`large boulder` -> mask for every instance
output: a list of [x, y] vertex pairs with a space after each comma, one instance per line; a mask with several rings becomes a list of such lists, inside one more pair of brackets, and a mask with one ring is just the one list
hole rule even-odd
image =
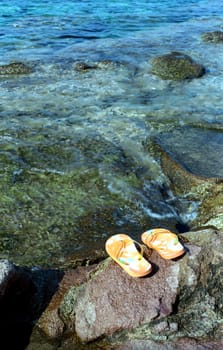
[[65, 327], [65, 323], [61, 320], [59, 309], [60, 309], [60, 305], [63, 300], [65, 294], [72, 288], [76, 288], [82, 284], [86, 283], [89, 278], [91, 273], [96, 269], [96, 265], [94, 264], [90, 266], [79, 266], [75, 269], [67, 270], [60, 283], [58, 289], [51, 299], [50, 303], [47, 308], [46, 312], [42, 314], [40, 319], [38, 322], [38, 327], [46, 335], [48, 339], [54, 339], [62, 335], [64, 331]]
[[158, 257], [158, 255], [154, 255], [153, 262], [154, 273], [150, 276], [140, 279], [135, 279], [126, 274], [119, 266], [109, 259], [105, 261], [98, 272], [85, 284], [78, 288], [71, 288], [64, 298], [60, 308], [60, 314], [65, 323], [74, 329], [82, 341], [89, 341], [94, 340], [104, 335], [113, 333], [118, 330], [136, 327], [149, 322], [154, 319], [158, 319], [166, 316], [170, 314], [177, 295], [178, 284], [179, 262], [167, 262]]
[[139, 342], [143, 349], [152, 349], [153, 341], [158, 346], [160, 342], [168, 341], [170, 346], [166, 349], [182, 348], [180, 344], [185, 344], [186, 339], [194, 339], [191, 344], [204, 344], [205, 340], [214, 345], [219, 346], [223, 331], [222, 322], [223, 318], [222, 299], [221, 291], [223, 287], [221, 279], [223, 254], [223, 232], [207, 229], [183, 234], [181, 236], [187, 251], [184, 256], [174, 261], [165, 261], [154, 251], [149, 259], [153, 267], [153, 273], [144, 278], [133, 278], [128, 275], [114, 262], [109, 258], [100, 263], [87, 267], [81, 267], [75, 272], [67, 271], [61, 283], [57, 292], [42, 315], [38, 323], [38, 327], [51, 341], [64, 336], [71, 344], [79, 338], [79, 346], [84, 343], [87, 350], [89, 340], [92, 347], [92, 341], [99, 345], [101, 341], [119, 350], [118, 344], [127, 344], [122, 349], [132, 349], [131, 345]]
[[191, 57], [183, 53], [179, 52], [172, 52], [161, 56], [158, 56], [152, 59], [152, 73], [165, 80], [180, 80], [198, 78], [202, 76], [205, 72], [204, 67], [200, 64], [196, 63]]
[[63, 272], [37, 269], [27, 269], [13, 265], [7, 261], [1, 261], [0, 305], [1, 313], [1, 327], [9, 344], [15, 346], [13, 337], [9, 342], [9, 334], [16, 330], [17, 342], [27, 344], [34, 320], [39, 319], [33, 331], [27, 350], [36, 349], [41, 343], [41, 348], [55, 350], [60, 340], [61, 350], [74, 349], [146, 349], [181, 349], [186, 343], [188, 349], [205, 349], [204, 344], [210, 344], [214, 350], [221, 349], [223, 336], [222, 264], [223, 260], [223, 231], [206, 228], [181, 234], [180, 239], [186, 247], [186, 255], [172, 261], [163, 260], [154, 250], [149, 258], [153, 268], [153, 273], [143, 278], [132, 278], [110, 258], [88, 266], [80, 266]]
[[212, 349], [218, 350], [222, 349], [223, 343], [223, 322], [222, 295], [221, 291], [223, 286], [222, 275], [223, 271], [222, 266], [223, 256], [222, 252], [223, 242], [223, 232], [218, 232], [210, 229], [206, 229], [195, 232], [186, 233], [180, 236], [190, 242], [189, 250], [185, 257], [180, 260], [178, 299], [174, 306], [174, 310], [172, 314], [164, 319], [156, 320], [132, 330], [127, 331], [124, 337], [122, 333], [114, 339], [117, 345], [119, 341], [123, 344], [113, 348], [118, 350], [149, 349], [177, 350], [185, 349], [192, 350], [197, 349], [202, 350], [208, 347]]

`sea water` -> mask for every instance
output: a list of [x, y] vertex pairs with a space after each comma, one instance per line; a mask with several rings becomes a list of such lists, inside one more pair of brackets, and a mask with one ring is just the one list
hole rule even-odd
[[[1, 244], [1, 256], [30, 264], [30, 256], [34, 256], [34, 263], [50, 262], [77, 251], [89, 249], [89, 244], [97, 247], [97, 242], [103, 243], [108, 234], [130, 228], [139, 232], [146, 225], [145, 216], [153, 226], [162, 225], [173, 228], [178, 222], [189, 225], [196, 215], [197, 203], [191, 203], [185, 198], [175, 198], [168, 187], [168, 182], [159, 165], [143, 146], [149, 138], [159, 136], [170, 129], [189, 127], [190, 133], [181, 132], [186, 144], [181, 146], [182, 137], [177, 134], [173, 139], [167, 134], [166, 147], [174, 148], [173, 143], [178, 142], [177, 158], [181, 157], [188, 145], [195, 143], [187, 155], [192, 161], [191, 170], [202, 176], [223, 176], [223, 171], [219, 155], [222, 151], [223, 138], [220, 130], [223, 122], [223, 44], [205, 44], [200, 37], [205, 32], [223, 29], [223, 5], [221, 0], [150, 0], [118, 0], [48, 1], [9, 0], [0, 2], [0, 64], [5, 65], [14, 62], [22, 62], [32, 67], [32, 73], [26, 75], [0, 76], [1, 204], [2, 221], [0, 226]], [[184, 52], [206, 67], [206, 73], [202, 78], [183, 82], [163, 81], [151, 73], [151, 58], [173, 51]], [[206, 145], [206, 161], [213, 162], [212, 148], [217, 150], [215, 166], [207, 171], [201, 154], [199, 159], [194, 154], [206, 144], [210, 141], [210, 153]], [[75, 65], [83, 62], [93, 68], [82, 71], [75, 70]], [[110, 222], [110, 230], [99, 221], [107, 211], [106, 223]], [[211, 138], [208, 129], [217, 127], [217, 132], [212, 131]], [[167, 188], [163, 197], [163, 186]]]

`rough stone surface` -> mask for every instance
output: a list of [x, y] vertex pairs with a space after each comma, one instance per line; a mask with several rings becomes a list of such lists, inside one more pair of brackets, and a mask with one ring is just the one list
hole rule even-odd
[[63, 334], [65, 328], [65, 324], [59, 316], [59, 312], [58, 314], [60, 304], [65, 294], [69, 288], [80, 285], [82, 283], [86, 282], [89, 275], [95, 268], [95, 265], [87, 267], [78, 267], [73, 270], [68, 270], [61, 281], [58, 289], [56, 293], [55, 293], [46, 309], [41, 316], [38, 322], [38, 328], [40, 328], [49, 339], [54, 339], [58, 337]]
[[219, 340], [220, 341], [212, 341], [208, 340], [204, 341], [200, 341], [200, 342], [194, 339], [188, 338], [180, 338], [180, 339], [174, 342], [169, 341], [157, 342], [156, 342], [152, 340], [132, 340], [123, 345], [117, 346], [112, 349], [117, 350], [209, 350], [221, 350], [223, 346], [223, 341]]
[[172, 52], [161, 56], [155, 57], [152, 61], [152, 72], [156, 75], [165, 80], [182, 80], [187, 79], [198, 78], [202, 76], [205, 72], [204, 67], [200, 64], [196, 63], [191, 57], [183, 53], [179, 52]]
[[212, 32], [208, 32], [203, 34], [202, 37], [203, 41], [209, 43], [223, 43], [223, 31], [216, 31]]
[[[181, 235], [181, 239], [187, 240], [189, 249], [184, 258], [180, 260], [178, 299], [172, 314], [163, 319], [152, 321], [148, 324], [139, 327], [128, 331], [123, 337], [123, 334], [115, 339], [114, 344], [114, 349], [125, 350], [130, 349], [161, 349], [166, 350], [179, 349], [197, 349], [201, 350], [206, 349], [222, 349], [223, 343], [223, 332], [222, 287], [222, 277], [223, 271], [222, 267], [223, 255], [222, 251], [223, 247], [223, 232], [210, 229], [205, 229], [195, 232], [191, 232]], [[123, 345], [118, 345], [119, 341]]]
[[[18, 267], [5, 260], [0, 262], [2, 286], [0, 304], [0, 327], [8, 337], [13, 328], [18, 339], [24, 344], [28, 342], [27, 332], [31, 332], [32, 322], [41, 315], [37, 324], [33, 331], [28, 349], [32, 350], [40, 347], [44, 349], [57, 350], [59, 340], [61, 350], [76, 349], [83, 350], [112, 349], [116, 350], [141, 349], [159, 349], [163, 350], [182, 349], [195, 349], [204, 350], [208, 348], [217, 350], [222, 348], [223, 330], [223, 301], [222, 297], [223, 281], [223, 231], [209, 228], [205, 228], [178, 235], [186, 248], [186, 255], [172, 261], [163, 260], [154, 250], [149, 258], [154, 272], [144, 278], [132, 278], [110, 258], [89, 266], [80, 266], [66, 271], [64, 275], [58, 271], [31, 270]], [[37, 312], [36, 308], [38, 302], [41, 306]], [[15, 344], [12, 340], [11, 348], [15, 348]], [[12, 278], [7, 277], [11, 274]]]
[[78, 289], [72, 289], [65, 297], [60, 310], [65, 323], [73, 322], [78, 336], [84, 341], [89, 341], [106, 334], [110, 334], [118, 330], [137, 327], [154, 319], [165, 317], [171, 313], [173, 305], [176, 299], [177, 291], [179, 284], [179, 262], [165, 261], [161, 259], [155, 252], [151, 257], [154, 273], [144, 278], [134, 279], [127, 274], [114, 262], [108, 259], [107, 264], [104, 268], [85, 284]]
[[[196, 242], [200, 249], [200, 252], [198, 256], [188, 254], [182, 262], [180, 268], [182, 277], [179, 308], [182, 312], [183, 316], [180, 321], [185, 324], [183, 326], [189, 336], [196, 335], [197, 337], [202, 336], [211, 332], [216, 328], [223, 337], [223, 331], [221, 327], [223, 326], [223, 301], [221, 291], [223, 287], [223, 268], [222, 264], [223, 260], [223, 232], [207, 228], [196, 232], [192, 232], [182, 235], [192, 242]], [[188, 324], [188, 315], [191, 320], [191, 325]], [[189, 281], [189, 284], [185, 285], [185, 281]], [[198, 322], [200, 318], [203, 322]]]
[[179, 346], [178, 339], [193, 339], [198, 349], [203, 349], [204, 339], [207, 338], [212, 345], [217, 347], [223, 335], [223, 305], [221, 292], [222, 288], [223, 232], [208, 228], [197, 231], [181, 234], [180, 238], [186, 249], [186, 254], [175, 261], [165, 261], [154, 251], [149, 259], [153, 267], [153, 273], [144, 278], [132, 278], [127, 274], [114, 262], [109, 258], [100, 263], [90, 267], [82, 267], [65, 274], [58, 291], [43, 314], [38, 324], [39, 328], [46, 334], [47, 338], [55, 339], [67, 334], [70, 344], [75, 343], [78, 349], [78, 343], [75, 339], [76, 334], [82, 342], [96, 341], [101, 338], [106, 340], [115, 349], [121, 343], [131, 347], [131, 342], [140, 349], [154, 343], [159, 345], [163, 342], [164, 349], [170, 349]]
[[14, 75], [23, 74], [27, 74], [32, 72], [32, 69], [28, 66], [21, 62], [13, 62], [7, 65], [1, 65], [0, 68], [0, 75]]

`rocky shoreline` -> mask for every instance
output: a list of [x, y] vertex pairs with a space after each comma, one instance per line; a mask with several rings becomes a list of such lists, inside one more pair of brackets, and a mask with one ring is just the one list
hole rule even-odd
[[[19, 264], [7, 259], [0, 259], [0, 316], [1, 342], [6, 345], [3, 349], [28, 350], [60, 350], [89, 349], [133, 350], [137, 349], [178, 350], [210, 349], [219, 350], [223, 348], [223, 252], [223, 174], [218, 159], [223, 150], [222, 128], [215, 125], [215, 133], [219, 133], [217, 144], [210, 125], [206, 128], [196, 125], [189, 127], [170, 125], [168, 130], [159, 130], [158, 136], [148, 138], [143, 146], [146, 154], [156, 160], [156, 167], [161, 169], [167, 182], [147, 191], [148, 198], [167, 198], [178, 214], [178, 223], [175, 218], [162, 220], [162, 225], [178, 229], [180, 239], [186, 250], [186, 255], [173, 261], [165, 261], [154, 251], [149, 259], [153, 267], [153, 273], [145, 278], [135, 279], [129, 276], [105, 254], [103, 243], [90, 247], [87, 256], [70, 255], [68, 244], [60, 247], [61, 251], [67, 250], [68, 254], [51, 267], [35, 267], [25, 265], [24, 260]], [[110, 143], [99, 135], [72, 139], [62, 139], [60, 150], [54, 145], [34, 136], [39, 140], [32, 151], [26, 146], [20, 147], [17, 155], [12, 157], [6, 145], [7, 171], [3, 175], [3, 187], [7, 185], [14, 199], [15, 193], [28, 211], [24, 213], [24, 228], [14, 224], [9, 228], [14, 232], [15, 228], [22, 231], [28, 225], [26, 219], [38, 216], [39, 205], [31, 207], [32, 200], [37, 194], [35, 187], [47, 186], [47, 193], [56, 193], [56, 198], [52, 197], [52, 202], [59, 201], [58, 214], [69, 197], [71, 206], [80, 200], [65, 193], [60, 194], [61, 183], [70, 190], [74, 183], [80, 190], [80, 199], [88, 186], [93, 188], [92, 195], [96, 197], [103, 188], [103, 201], [99, 203], [97, 208], [86, 214], [81, 213], [75, 225], [71, 222], [72, 210], [53, 226], [49, 226], [48, 236], [50, 241], [67, 223], [68, 243], [73, 234], [81, 228], [83, 234], [88, 231], [113, 233], [114, 229], [118, 230], [114, 218], [120, 217], [120, 209], [128, 207], [127, 218], [136, 212], [131, 224], [125, 223], [129, 233], [136, 228], [154, 225], [154, 221], [149, 222], [141, 213], [133, 200], [122, 196], [120, 191], [111, 196], [100, 173], [102, 161], [116, 175], [119, 182], [130, 184], [134, 190], [142, 187], [143, 179], [153, 182], [153, 171], [129, 156], [118, 146]], [[173, 52], [153, 59], [152, 73], [163, 79], [180, 80], [198, 78], [205, 74], [205, 68], [183, 53]], [[61, 172], [40, 171], [36, 166], [36, 160], [44, 166], [52, 161], [47, 156], [51, 151], [59, 168], [63, 166], [62, 157], [68, 164], [80, 155], [95, 164], [87, 171], [72, 169], [67, 177], [62, 179]], [[31, 67], [18, 62], [0, 67], [0, 76], [32, 73]], [[80, 75], [95, 69], [106, 69], [117, 64], [106, 61], [95, 64], [79, 62], [74, 68]], [[214, 32], [202, 36], [206, 43], [222, 43], [222, 32]], [[207, 138], [209, 142], [205, 157], [193, 157]], [[39, 242], [46, 230], [45, 216], [38, 236]], [[3, 223], [6, 228], [10, 219], [12, 206], [6, 213]], [[183, 213], [197, 213], [188, 225]], [[20, 196], [24, 185], [30, 187], [30, 196]], [[197, 138], [193, 145], [189, 136], [193, 134], [195, 128]], [[48, 259], [41, 255], [45, 247], [42, 243], [39, 261], [45, 258], [43, 266]], [[8, 197], [3, 196], [2, 203], [8, 208]], [[188, 209], [189, 203], [197, 203], [197, 208]], [[27, 241], [22, 250], [27, 250], [31, 241]], [[51, 208], [47, 205], [46, 210], [50, 212]], [[33, 231], [36, 237], [35, 225]], [[102, 210], [105, 202], [106, 209]]]
[[[223, 280], [222, 276], [223, 244], [222, 213], [218, 198], [222, 192], [222, 179], [205, 178], [188, 172], [157, 144], [148, 144], [148, 149], [155, 154], [170, 181], [172, 191], [179, 194], [181, 191], [189, 193], [195, 199], [200, 201], [200, 213], [194, 222], [194, 227], [188, 232], [178, 234], [186, 249], [186, 255], [173, 261], [165, 261], [154, 251], [149, 259], [153, 267], [153, 273], [145, 278], [135, 279], [129, 276], [100, 249], [94, 254], [90, 253], [83, 259], [73, 259], [68, 268], [56, 269], [27, 268], [15, 265], [7, 260], [1, 260], [0, 293], [1, 326], [8, 348], [34, 350], [39, 348], [48, 350], [91, 349], [112, 349], [116, 350], [143, 349], [189, 349], [221, 349], [223, 345], [223, 303], [222, 296]], [[9, 336], [17, 333], [17, 339]]]

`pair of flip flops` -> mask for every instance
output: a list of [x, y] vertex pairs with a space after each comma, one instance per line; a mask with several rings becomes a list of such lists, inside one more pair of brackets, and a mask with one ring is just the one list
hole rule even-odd
[[130, 276], [135, 277], [142, 277], [147, 275], [152, 271], [152, 267], [149, 261], [143, 257], [146, 247], [153, 249], [157, 251], [163, 259], [173, 259], [180, 256], [186, 251], [180, 242], [177, 235], [165, 229], [158, 228], [156, 229], [148, 230], [141, 235], [141, 239], [146, 246], [140, 244], [127, 235], [123, 234], [117, 234], [112, 236], [106, 241], [105, 248], [107, 252]]

